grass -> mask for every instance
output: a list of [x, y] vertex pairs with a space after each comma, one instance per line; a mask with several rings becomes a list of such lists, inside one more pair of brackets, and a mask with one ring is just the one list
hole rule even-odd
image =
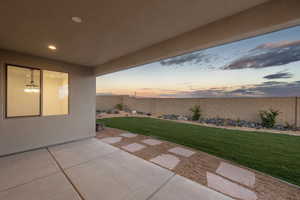
[[234, 130], [230, 130], [219, 128], [214, 128], [181, 123], [157, 119], [134, 117], [122, 117], [118, 118], [109, 118], [99, 120], [109, 127], [121, 129], [140, 134], [157, 137], [158, 138], [187, 146], [240, 164], [300, 186], [300, 137], [278, 134]]

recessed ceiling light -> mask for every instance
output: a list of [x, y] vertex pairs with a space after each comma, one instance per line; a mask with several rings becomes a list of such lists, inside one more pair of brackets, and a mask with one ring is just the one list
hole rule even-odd
[[72, 21], [76, 23], [82, 23], [83, 19], [82, 21], [82, 18], [78, 17], [72, 17]]
[[52, 45], [48, 45], [48, 48], [51, 50], [56, 50], [57, 49], [56, 46]]

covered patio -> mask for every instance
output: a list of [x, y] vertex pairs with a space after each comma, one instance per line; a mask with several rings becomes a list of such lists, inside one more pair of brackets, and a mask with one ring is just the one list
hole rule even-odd
[[95, 199], [118, 200], [130, 199], [149, 200], [177, 200], [186, 199], [195, 200], [201, 198], [215, 200], [232, 199], [221, 194], [161, 167], [134, 156], [126, 152], [102, 142], [97, 139], [87, 139], [76, 142], [59, 145], [6, 157], [0, 158], [0, 199], [13, 200], [20, 199], [67, 200], [87, 199], [91, 200]]

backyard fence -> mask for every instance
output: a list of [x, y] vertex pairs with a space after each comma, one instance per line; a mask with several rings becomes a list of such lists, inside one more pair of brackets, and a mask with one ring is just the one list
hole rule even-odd
[[96, 106], [98, 110], [105, 110], [114, 108], [118, 104], [122, 104], [133, 110], [150, 113], [154, 115], [170, 114], [185, 115], [191, 115], [190, 108], [196, 105], [200, 105], [204, 118], [213, 118], [218, 117], [223, 118], [244, 120], [257, 122], [260, 121], [258, 111], [272, 109], [281, 111], [278, 117], [278, 123], [285, 125], [287, 124], [300, 126], [300, 97], [281, 97], [259, 98], [185, 98], [138, 98], [127, 96], [96, 96]]

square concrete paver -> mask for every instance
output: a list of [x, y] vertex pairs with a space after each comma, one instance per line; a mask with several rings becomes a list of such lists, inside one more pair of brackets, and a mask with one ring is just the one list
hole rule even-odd
[[128, 138], [132, 138], [137, 136], [137, 134], [129, 133], [124, 133], [120, 134], [120, 136]]
[[233, 199], [210, 189], [206, 187], [183, 177], [176, 175], [159, 191], [149, 200], [233, 200]]
[[175, 154], [186, 157], [189, 157], [193, 155], [194, 153], [195, 155], [195, 152], [181, 147], [176, 147], [174, 148], [168, 150], [168, 151]]
[[219, 174], [230, 179], [245, 185], [251, 187], [253, 187], [255, 183], [255, 174], [252, 172], [248, 170], [223, 162], [222, 162], [216, 171]]
[[162, 144], [162, 142], [158, 140], [154, 139], [146, 139], [141, 141], [144, 143], [152, 146]]
[[207, 182], [208, 186], [212, 188], [225, 194], [227, 194], [233, 197], [245, 200], [255, 200], [258, 198], [257, 197], [256, 193], [246, 188], [239, 185], [213, 173], [207, 172]]
[[122, 137], [107, 137], [100, 140], [101, 141], [108, 144], [114, 144], [120, 142], [122, 139]]
[[44, 177], [59, 171], [59, 169], [55, 162], [49, 153], [46, 149], [40, 149], [42, 150], [37, 150], [18, 154], [10, 156], [0, 158], [0, 191], [2, 191], [31, 181], [38, 178]]
[[124, 149], [129, 152], [136, 152], [141, 150], [145, 148], [147, 146], [145, 146], [141, 144], [135, 143], [133, 143], [128, 145], [122, 146], [122, 149]]
[[92, 160], [100, 156], [101, 156], [117, 151], [119, 151], [119, 149], [112, 146], [104, 143], [98, 140], [99, 139], [88, 139], [76, 142], [69, 143], [52, 147], [48, 149], [53, 153], [53, 154], [57, 160], [64, 169]]
[[174, 169], [180, 161], [176, 156], [168, 154], [163, 154], [161, 155], [160, 155], [156, 157], [151, 159], [150, 161], [166, 168], [170, 169]]
[[145, 200], [173, 175], [173, 173], [156, 165], [129, 154], [129, 153], [122, 151], [118, 151], [89, 162], [71, 168], [65, 171], [70, 178], [86, 199], [91, 200], [97, 200], [101, 199], [106, 200]]
[[0, 192], [0, 199], [3, 200], [80, 200], [79, 196], [61, 172], [59, 172], [43, 178], [35, 180], [34, 181], [17, 187]]

